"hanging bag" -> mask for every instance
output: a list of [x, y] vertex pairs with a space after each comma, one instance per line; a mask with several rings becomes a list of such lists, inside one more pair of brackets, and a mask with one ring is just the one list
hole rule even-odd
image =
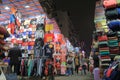
[[1, 73], [0, 76], [0, 80], [6, 80], [6, 78], [1, 67], [0, 68]]

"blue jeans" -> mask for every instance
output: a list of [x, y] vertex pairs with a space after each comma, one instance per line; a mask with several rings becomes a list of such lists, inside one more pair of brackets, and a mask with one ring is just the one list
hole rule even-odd
[[67, 68], [67, 75], [72, 75], [72, 73], [71, 68]]

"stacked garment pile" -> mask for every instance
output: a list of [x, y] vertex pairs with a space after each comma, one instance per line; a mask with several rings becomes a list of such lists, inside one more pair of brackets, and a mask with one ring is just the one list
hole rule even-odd
[[106, 35], [108, 36], [108, 40], [110, 52], [111, 56], [112, 54], [116, 55], [119, 54], [120, 50], [119, 52], [118, 40], [117, 33], [115, 32], [110, 32]]
[[118, 41], [118, 45], [120, 48], [120, 31], [117, 32]]
[[102, 68], [104, 68], [108, 67], [111, 60], [109, 55], [110, 51], [109, 53], [108, 39], [107, 35], [103, 34], [105, 35], [100, 35], [98, 36], [99, 46], [99, 51], [101, 58], [101, 64], [100, 64]]
[[120, 53], [118, 44], [119, 40], [118, 39], [117, 32], [120, 31], [120, 19], [119, 21], [120, 17], [120, 0], [104, 0], [103, 3], [103, 5], [105, 9], [105, 14], [107, 22], [107, 24], [110, 30], [107, 34], [108, 39], [108, 43], [110, 52], [110, 56], [111, 54], [114, 55], [112, 54], [117, 55]]
[[108, 21], [109, 20], [119, 19], [120, 15], [120, 7], [119, 9], [120, 5], [120, 0], [104, 0], [103, 3], [103, 5], [105, 9], [105, 15]]
[[116, 31], [120, 31], [120, 19], [119, 21], [120, 17], [120, 1], [118, 0], [104, 0], [103, 3], [103, 5], [105, 9], [105, 14], [107, 22], [107, 24], [110, 30], [111, 30], [115, 32]]
[[[120, 31], [120, 19], [119, 21], [120, 17], [120, 0], [104, 0], [103, 3], [103, 5], [105, 9], [105, 13], [107, 25], [109, 29], [109, 32], [107, 34], [108, 40], [108, 44], [110, 55], [110, 59], [107, 60], [107, 61], [114, 58], [114, 56], [119, 54], [120, 52], [118, 44], [119, 40], [118, 41], [117, 31]], [[103, 62], [102, 59], [101, 61]]]
[[[120, 17], [120, 0], [103, 0], [103, 5], [105, 9], [105, 13], [107, 25], [109, 29], [108, 34], [107, 32], [108, 41], [108, 45], [110, 54], [110, 58], [107, 59], [107, 63], [108, 62], [112, 61], [109, 59], [113, 59], [115, 55], [118, 55], [120, 52], [118, 43], [119, 41], [118, 37], [117, 32], [120, 31], [120, 19], [119, 21]], [[102, 60], [100, 61], [104, 62]], [[112, 56], [113, 54], [114, 56]], [[102, 58], [102, 56], [100, 57]], [[106, 60], [105, 61], [106, 63]]]

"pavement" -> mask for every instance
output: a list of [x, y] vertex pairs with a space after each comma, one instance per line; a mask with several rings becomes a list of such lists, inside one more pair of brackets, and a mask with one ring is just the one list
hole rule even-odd
[[[86, 72], [88, 73], [85, 75], [81, 75], [81, 73], [68, 76], [55, 76], [55, 80], [94, 80], [93, 77], [92, 73], [91, 75], [90, 72]], [[43, 80], [41, 79], [39, 78], [41, 77], [30, 77], [32, 78], [25, 77], [21, 79], [20, 76], [18, 80]]]
[[80, 74], [76, 74], [69, 76], [59, 76], [55, 77], [55, 80], [95, 80], [93, 79], [93, 75], [91, 75], [88, 71], [86, 75], [82, 75], [79, 73]]

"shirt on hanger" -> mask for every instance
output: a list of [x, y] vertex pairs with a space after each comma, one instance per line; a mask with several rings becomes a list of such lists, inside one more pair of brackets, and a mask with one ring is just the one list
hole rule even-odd
[[54, 34], [52, 33], [48, 33], [44, 35], [44, 42], [46, 43], [47, 42], [54, 41]]
[[45, 56], [49, 56], [47, 57], [52, 58], [54, 49], [54, 45], [50, 44], [47, 44], [47, 46], [46, 44], [44, 48], [45, 52]]

